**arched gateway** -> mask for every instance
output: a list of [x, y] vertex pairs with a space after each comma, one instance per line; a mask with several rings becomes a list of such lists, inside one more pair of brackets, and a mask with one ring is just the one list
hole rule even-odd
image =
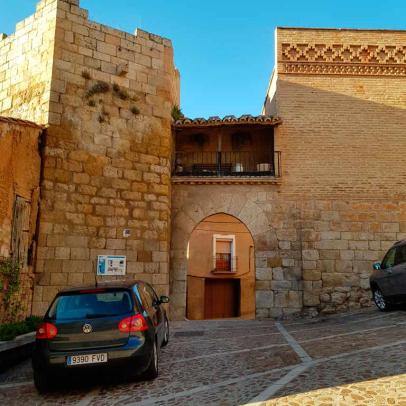
[[223, 213], [219, 213], [206, 218], [197, 225], [193, 231], [190, 238], [187, 251], [188, 268], [187, 279], [187, 308], [186, 312], [187, 318], [195, 320], [238, 317], [249, 318], [255, 318], [255, 270], [254, 241], [247, 227], [235, 217]]

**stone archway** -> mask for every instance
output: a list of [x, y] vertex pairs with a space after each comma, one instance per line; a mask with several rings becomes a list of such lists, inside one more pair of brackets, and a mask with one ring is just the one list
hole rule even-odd
[[[171, 306], [171, 319], [184, 319], [186, 314], [186, 302], [188, 261], [186, 255], [188, 242], [195, 227], [205, 218], [216, 213], [223, 213], [231, 215], [237, 218], [246, 225], [253, 238], [255, 246], [256, 278], [256, 317], [267, 317], [277, 315], [282, 312], [282, 308], [291, 306], [297, 310], [302, 307], [302, 292], [298, 290], [290, 290], [287, 282], [283, 280], [282, 263], [276, 229], [272, 223], [272, 214], [273, 209], [269, 193], [264, 192], [260, 186], [243, 186], [187, 185], [176, 185], [173, 190], [172, 203], [171, 267], [170, 274]], [[274, 270], [278, 280], [273, 281]], [[279, 292], [279, 287], [283, 288], [283, 292]], [[230, 192], [225, 192], [226, 187]], [[274, 311], [276, 306], [278, 313]]]

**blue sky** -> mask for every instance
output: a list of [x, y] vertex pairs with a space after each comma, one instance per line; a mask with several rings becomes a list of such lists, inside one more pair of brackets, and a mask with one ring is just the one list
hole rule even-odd
[[[182, 107], [184, 114], [193, 117], [206, 117], [211, 115], [244, 114], [259, 114], [261, 109], [274, 61], [274, 30], [276, 26], [294, 26], [313, 27], [406, 29], [406, 2], [402, 0], [292, 0], [288, 1], [256, 0], [153, 0], [81, 0], [81, 7], [89, 10], [91, 19], [132, 33], [136, 27], [170, 38], [174, 42], [176, 64], [181, 73]], [[10, 33], [14, 31], [14, 24], [34, 12], [36, 0], [3, 0], [7, 4], [0, 15], [0, 32]]]

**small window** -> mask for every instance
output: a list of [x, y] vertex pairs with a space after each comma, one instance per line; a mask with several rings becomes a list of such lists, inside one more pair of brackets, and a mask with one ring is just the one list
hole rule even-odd
[[213, 260], [214, 270], [217, 272], [232, 272], [236, 271], [235, 242], [235, 235], [213, 235]]
[[382, 269], [386, 269], [391, 267], [394, 266], [395, 262], [396, 248], [392, 248], [386, 255], [383, 261], [382, 262], [381, 267]]

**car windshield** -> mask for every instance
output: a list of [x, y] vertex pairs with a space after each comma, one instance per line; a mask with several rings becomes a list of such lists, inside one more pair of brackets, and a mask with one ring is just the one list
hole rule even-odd
[[98, 292], [80, 293], [61, 295], [57, 297], [50, 310], [48, 316], [50, 319], [57, 320], [80, 319], [87, 318], [94, 318], [123, 315], [132, 311], [132, 302], [128, 291], [111, 291], [109, 292]]

